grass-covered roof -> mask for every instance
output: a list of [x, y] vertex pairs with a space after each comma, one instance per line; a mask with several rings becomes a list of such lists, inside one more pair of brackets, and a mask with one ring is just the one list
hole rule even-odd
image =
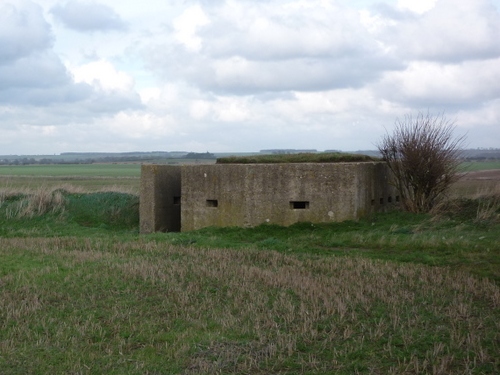
[[364, 162], [381, 160], [366, 155], [345, 153], [299, 153], [295, 154], [277, 154], [263, 155], [241, 156], [233, 156], [218, 158], [217, 161], [218, 164], [259, 164], [282, 163], [328, 163], [351, 162]]

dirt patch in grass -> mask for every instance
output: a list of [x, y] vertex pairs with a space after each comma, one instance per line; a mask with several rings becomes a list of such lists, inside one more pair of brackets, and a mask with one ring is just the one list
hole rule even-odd
[[463, 177], [461, 178], [464, 180], [495, 180], [500, 181], [500, 169], [492, 169], [494, 170], [489, 170], [475, 171], [464, 173]]

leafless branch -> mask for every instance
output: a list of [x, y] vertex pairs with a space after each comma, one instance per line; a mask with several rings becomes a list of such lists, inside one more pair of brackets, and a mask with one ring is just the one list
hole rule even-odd
[[449, 120], [443, 115], [435, 115], [419, 113], [416, 117], [407, 114], [403, 119], [397, 119], [393, 134], [386, 134], [377, 146], [384, 159], [387, 163], [393, 174], [394, 179], [393, 183], [400, 193], [402, 205], [405, 209], [412, 212], [426, 212], [430, 210], [458, 178], [458, 169], [460, 162], [460, 153], [464, 143], [465, 135], [454, 139], [453, 132], [455, 127], [453, 122]]

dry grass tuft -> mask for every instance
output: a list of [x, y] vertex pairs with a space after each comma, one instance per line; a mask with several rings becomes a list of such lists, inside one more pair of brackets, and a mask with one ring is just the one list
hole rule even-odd
[[71, 194], [88, 194], [98, 192], [112, 192], [136, 195], [135, 188], [131, 187], [115, 185], [111, 186], [104, 186], [100, 189], [91, 191], [80, 186], [69, 184], [63, 184], [58, 186], [42, 186], [35, 189], [30, 187], [24, 188], [13, 188], [5, 187], [0, 190], [0, 208], [8, 201], [14, 201], [14, 204], [10, 204], [5, 213], [7, 219], [18, 218], [16, 219], [37, 217], [49, 213], [64, 213], [66, 200], [64, 195]]
[[500, 195], [500, 183], [498, 179], [469, 179], [463, 176], [462, 178], [453, 185], [452, 185], [449, 193], [451, 198], [461, 198], [466, 197], [472, 199], [483, 196]]
[[[110, 192], [128, 194], [134, 195], [138, 195], [138, 189], [134, 186], [129, 186], [114, 184], [116, 185], [105, 186], [95, 191], [100, 192]], [[87, 193], [89, 192], [88, 190]]]
[[437, 205], [433, 208], [432, 212], [438, 220], [443, 215], [466, 220], [471, 220], [476, 223], [482, 223], [486, 222], [495, 223], [500, 222], [500, 183], [494, 187], [483, 188], [475, 191], [467, 197], [459, 197], [453, 196]]
[[40, 188], [35, 191], [32, 191], [28, 193], [25, 192], [4, 190], [0, 192], [0, 206], [4, 204], [5, 201], [14, 199], [17, 201], [12, 205], [6, 210], [6, 216], [8, 219], [13, 218], [30, 218], [43, 215], [47, 213], [58, 213], [64, 211], [65, 199], [63, 193], [59, 190]]
[[127, 194], [138, 195], [138, 191], [135, 186], [121, 185], [117, 184], [109, 185], [104, 185], [98, 188], [93, 187], [89, 188], [77, 184], [65, 183], [54, 185], [43, 185], [36, 187], [11, 187], [7, 184], [0, 188], [0, 202], [7, 198], [23, 195], [30, 195], [39, 194], [42, 192], [48, 194], [52, 192], [59, 191], [70, 194], [85, 194], [99, 192], [114, 192]]
[[500, 222], [500, 183], [494, 186], [487, 189], [482, 189], [476, 192], [473, 198], [478, 204], [475, 222], [491, 221]]

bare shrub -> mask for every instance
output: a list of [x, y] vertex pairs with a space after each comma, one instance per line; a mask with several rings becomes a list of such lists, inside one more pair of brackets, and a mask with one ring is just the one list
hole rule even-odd
[[459, 179], [458, 170], [460, 162], [460, 151], [464, 143], [465, 136], [453, 138], [454, 123], [441, 115], [435, 115], [419, 113], [416, 117], [407, 114], [403, 119], [396, 119], [393, 134], [386, 134], [377, 147], [393, 174], [393, 184], [398, 190], [403, 208], [411, 212], [429, 212], [449, 189], [452, 184]]

